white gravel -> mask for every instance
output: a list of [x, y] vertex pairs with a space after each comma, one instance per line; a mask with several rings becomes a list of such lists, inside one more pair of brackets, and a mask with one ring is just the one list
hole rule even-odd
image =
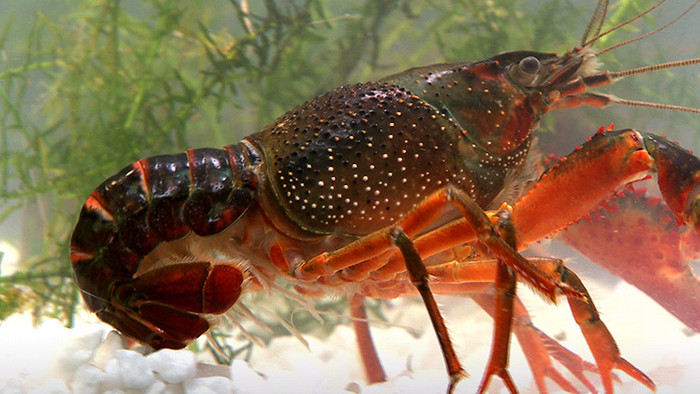
[[[38, 327], [33, 327], [29, 315], [15, 315], [5, 320], [0, 327], [0, 393], [241, 393], [444, 393], [447, 382], [441, 355], [422, 306], [414, 301], [396, 300], [386, 313], [398, 326], [373, 325], [373, 333], [390, 382], [367, 387], [357, 358], [353, 332], [349, 326], [339, 326], [325, 342], [308, 335], [309, 351], [293, 337], [280, 337], [267, 346], [254, 348], [250, 361], [236, 360], [231, 367], [216, 366], [206, 354], [196, 355], [189, 351], [162, 350], [145, 356], [137, 350], [124, 350], [120, 337], [107, 326], [94, 322], [79, 322], [76, 329], [66, 329], [58, 321], [46, 320]], [[700, 335], [691, 333], [643, 294], [623, 283], [608, 289], [588, 282], [595, 299], [626, 358], [651, 376], [657, 384], [659, 393], [690, 393], [700, 387]], [[488, 356], [492, 322], [468, 300], [454, 297], [439, 299], [460, 358], [471, 377], [458, 385], [457, 392], [471, 393], [475, 391]], [[533, 314], [536, 324], [550, 334], [563, 338], [562, 343], [587, 359], [591, 358], [564, 302], [557, 306], [547, 305], [521, 286], [520, 293]], [[518, 345], [513, 345], [511, 373], [523, 392], [535, 392], [531, 376]], [[621, 393], [647, 393], [648, 389], [619, 373], [622, 382], [615, 387]], [[505, 392], [497, 378], [489, 392]], [[406, 327], [422, 334], [415, 339]]]

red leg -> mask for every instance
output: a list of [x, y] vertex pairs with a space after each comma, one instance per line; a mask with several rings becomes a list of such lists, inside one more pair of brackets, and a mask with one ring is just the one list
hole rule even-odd
[[[408, 235], [415, 234], [435, 221], [445, 206], [452, 204], [461, 211], [465, 220], [463, 225], [460, 221], [458, 227], [470, 229], [458, 239], [461, 244], [475, 239], [480, 243], [493, 255], [508, 264], [519, 276], [553, 301], [558, 293], [576, 296], [579, 295], [567, 286], [554, 280], [519, 254], [501, 238], [488, 215], [464, 192], [452, 186], [447, 186], [426, 199], [394, 226], [368, 235], [346, 246], [329, 253], [324, 253], [301, 263], [294, 269], [293, 274], [298, 280], [313, 281], [323, 276], [330, 276], [343, 269], [364, 263], [392, 248], [395, 242], [393, 231], [398, 228]], [[406, 225], [411, 231], [403, 230]], [[392, 260], [399, 261], [398, 255]]]
[[[559, 260], [546, 258], [529, 258], [530, 261], [544, 271], [560, 279], [568, 284], [579, 293], [583, 295], [583, 299], [573, 296], [567, 297], [572, 313], [583, 334], [594, 357], [606, 392], [609, 393], [613, 392], [612, 382], [613, 378], [612, 370], [616, 368], [621, 370], [648, 387], [654, 391], [654, 383], [644, 374], [620, 356], [619, 350], [612, 336], [600, 318], [592, 299], [578, 277], [564, 266]], [[490, 273], [492, 279], [497, 269], [497, 262], [493, 260], [474, 262], [451, 262], [438, 266], [428, 268], [429, 273], [433, 276], [436, 283], [435, 287], [439, 289], [438, 284], [457, 283], [466, 283], [472, 275], [480, 281]], [[563, 358], [568, 363], [576, 363], [575, 359]]]
[[438, 338], [450, 378], [449, 392], [465, 374], [454, 351], [443, 320], [428, 284], [428, 274], [420, 254], [404, 228], [412, 235], [434, 222], [447, 204], [452, 204], [460, 210], [472, 231], [468, 232], [466, 239], [472, 240], [475, 234], [478, 241], [504, 263], [497, 282], [503, 291], [499, 297], [497, 306], [506, 312], [497, 314], [493, 353], [482, 387], [482, 391], [493, 373], [500, 376], [514, 393], [515, 387], [507, 371], [508, 353], [515, 279], [514, 271], [553, 300], [559, 291], [578, 298], [580, 294], [546, 274], [514, 250], [515, 236], [510, 222], [507, 234], [508, 241], [503, 239], [489, 217], [466, 193], [449, 185], [426, 199], [394, 226], [378, 231], [335, 251], [322, 254], [298, 265], [292, 274], [302, 280], [334, 280], [338, 271], [351, 267], [362, 273], [367, 264], [376, 264], [376, 258], [387, 252], [394, 246], [398, 248], [411, 282], [421, 295]]
[[496, 277], [494, 285], [495, 289], [493, 310], [494, 326], [491, 352], [486, 370], [483, 376], [477, 392], [484, 393], [493, 375], [499, 376], [503, 381], [511, 393], [516, 393], [517, 390], [508, 371], [510, 341], [510, 337], [512, 329], [513, 313], [513, 301], [515, 297], [516, 282], [514, 273], [505, 263], [498, 261], [496, 269]]
[[404, 259], [411, 282], [416, 288], [420, 294], [425, 304], [438, 339], [447, 368], [450, 379], [448, 389], [448, 393], [452, 393], [457, 382], [468, 375], [462, 368], [451, 343], [444, 321], [428, 284], [428, 273], [418, 252], [412, 242], [402, 230], [397, 228], [393, 232], [394, 241], [399, 248]]
[[[337, 250], [319, 255], [298, 265], [293, 271], [293, 275], [298, 279], [308, 281], [313, 281], [323, 276], [330, 276], [339, 271], [371, 260], [387, 250], [395, 248], [393, 232], [395, 228], [399, 228], [411, 238], [433, 223], [439, 218], [440, 212], [446, 204], [446, 197], [443, 189], [428, 197], [412, 210], [409, 214], [394, 225], [365, 236], [354, 242]], [[405, 263], [401, 267], [405, 269]]]
[[[546, 393], [545, 378], [550, 378], [564, 390], [571, 393], [577, 393], [576, 388], [558, 372], [552, 362], [552, 357], [561, 363], [592, 392], [596, 391], [595, 387], [582, 372], [586, 371], [597, 372], [597, 368], [593, 364], [586, 362], [535, 327], [524, 305], [515, 297], [513, 331], [516, 336], [531, 369], [539, 392]], [[480, 293], [474, 293], [469, 296], [486, 311], [493, 316], [495, 308], [494, 298], [490, 294]]]
[[378, 356], [369, 328], [364, 303], [364, 297], [360, 295], [356, 295], [349, 298], [351, 315], [353, 319], [353, 324], [358, 346], [358, 348], [367, 380], [369, 384], [384, 382], [386, 381], [386, 376]]
[[[598, 372], [595, 366], [582, 360], [534, 327], [523, 305], [522, 305], [515, 296], [513, 330], [519, 341], [527, 359], [540, 392], [546, 392], [544, 380], [547, 376], [555, 381], [560, 387], [569, 392], [576, 392], [575, 388], [557, 372], [552, 363], [552, 357], [558, 360], [592, 391], [595, 391], [594, 387], [582, 372], [586, 370]], [[455, 261], [428, 267], [429, 274], [433, 280], [433, 287], [437, 293], [444, 294], [464, 293], [468, 294], [493, 317], [495, 321], [499, 319], [497, 311], [503, 311], [496, 304], [494, 295], [485, 292], [493, 288], [493, 283], [499, 264], [497, 260], [486, 260], [470, 261], [466, 260], [459, 262]], [[559, 275], [551, 266], [557, 267], [560, 263], [557, 259], [539, 259], [531, 258], [534, 264], [541, 266], [555, 275]], [[493, 361], [493, 355], [484, 378], [490, 377], [489, 371], [499, 370], [499, 361]], [[494, 344], [493, 350], [499, 347], [503, 348], [503, 334], [494, 332], [494, 341], [501, 340], [500, 344]], [[510, 314], [500, 312], [501, 320]], [[503, 323], [496, 323], [496, 328], [503, 327]], [[607, 338], [612, 341], [612, 337]]]
[[568, 297], [568, 302], [575, 320], [579, 326], [594, 357], [606, 393], [613, 393], [613, 380], [612, 369], [620, 369], [655, 392], [655, 384], [645, 374], [621, 357], [619, 349], [608, 329], [602, 321], [588, 292], [578, 277], [558, 261], [554, 261], [550, 259], [541, 259], [542, 267], [546, 271], [559, 276], [561, 280], [569, 284], [586, 297], [584, 299]]
[[[516, 393], [517, 389], [508, 371], [510, 340], [512, 329], [514, 300], [516, 296], [516, 276], [512, 269], [503, 261], [499, 260], [496, 264], [496, 273], [494, 283], [494, 303], [492, 315], [494, 320], [494, 326], [491, 352], [486, 370], [478, 389], [478, 393], [484, 393], [493, 375], [499, 376], [511, 393]], [[499, 218], [499, 225], [503, 238], [511, 247], [515, 247], [515, 234], [510, 220], [508, 211], [504, 211], [495, 216]]]

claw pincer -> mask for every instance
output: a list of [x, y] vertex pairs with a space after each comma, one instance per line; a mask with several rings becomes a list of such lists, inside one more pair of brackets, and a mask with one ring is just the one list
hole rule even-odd
[[658, 174], [658, 183], [663, 196], [673, 213], [679, 224], [687, 224], [695, 228], [695, 232], [700, 231], [700, 224], [699, 220], [700, 212], [700, 160], [689, 151], [666, 139], [649, 133], [643, 133], [644, 145], [654, 160]]

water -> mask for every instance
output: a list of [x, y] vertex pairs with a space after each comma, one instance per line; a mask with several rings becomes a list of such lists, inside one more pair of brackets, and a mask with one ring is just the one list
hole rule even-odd
[[[175, 152], [187, 147], [216, 146], [232, 143], [263, 126], [289, 108], [338, 85], [379, 78], [405, 68], [447, 60], [478, 60], [500, 51], [522, 49], [561, 51], [576, 44], [594, 4], [576, 5], [544, 0], [532, 3], [497, 1], [469, 4], [405, 2], [390, 10], [335, 1], [324, 2], [325, 16], [314, 13], [312, 29], [306, 33], [289, 28], [282, 39], [259, 53], [250, 46], [247, 51], [253, 66], [233, 65], [219, 76], [228, 82], [199, 103], [181, 122], [169, 123], [188, 99], [184, 87], [200, 88], [215, 67], [207, 60], [205, 40], [196, 22], [202, 22], [221, 48], [229, 48], [245, 31], [228, 2], [219, 2], [219, 9], [185, 3], [178, 9], [190, 12], [166, 37], [176, 37], [161, 46], [176, 45], [177, 52], [159, 52], [151, 61], [157, 71], [153, 73], [127, 67], [149, 53], [125, 32], [120, 43], [127, 77], [109, 87], [109, 68], [108, 33], [100, 37], [100, 46], [87, 47], [91, 40], [69, 39], [95, 32], [72, 3], [49, 9], [40, 3], [33, 6], [66, 35], [55, 45], [75, 58], [79, 44], [89, 60], [73, 71], [60, 65], [10, 81], [5, 73], [0, 86], [13, 100], [21, 97], [20, 123], [3, 102], [2, 135], [8, 151], [3, 151], [1, 211], [16, 204], [20, 207], [0, 223], [0, 236], [19, 248], [23, 270], [59, 272], [60, 278], [47, 289], [43, 278], [3, 287], [23, 289], [28, 294], [49, 294], [49, 299], [28, 298], [39, 305], [60, 306], [44, 310], [70, 322], [71, 308], [63, 303], [76, 297], [70, 275], [59, 269], [68, 267], [67, 240], [80, 205], [91, 189], [107, 176], [141, 156]], [[570, 251], [558, 247], [552, 254], [567, 259], [567, 265], [582, 276], [626, 358], [656, 380], [660, 391], [677, 392], [698, 376], [698, 337], [646, 297]], [[559, 111], [547, 118], [538, 134], [560, 154], [568, 153], [601, 125], [612, 123], [662, 134], [698, 151], [699, 116], [647, 109], [613, 108]], [[697, 9], [677, 24], [647, 40], [614, 51], [603, 59], [614, 70], [698, 56]], [[490, 319], [465, 299], [444, 299], [446, 314], [460, 357], [473, 378], [463, 388], [469, 393], [480, 378], [490, 342]], [[602, 90], [626, 98], [700, 107], [698, 66], [634, 77]], [[444, 369], [421, 306], [400, 301], [390, 314], [396, 324], [404, 324], [396, 311], [412, 316], [410, 325], [423, 325], [423, 339], [415, 344], [400, 341], [391, 348], [378, 347], [398, 376], [410, 362], [414, 374], [427, 374], [442, 392]], [[587, 360], [591, 359], [565, 305], [546, 305], [524, 288], [520, 290], [538, 327], [559, 338]], [[17, 21], [31, 18], [25, 3], [2, 2], [3, 18], [16, 17], [2, 51], [0, 73], [20, 67], [26, 59], [28, 31]], [[121, 24], [128, 21], [141, 28], [168, 25], [151, 6], [126, 2]], [[184, 97], [174, 101], [156, 77], [144, 84], [135, 83], [139, 76], [152, 75], [175, 80], [176, 69], [188, 83], [167, 85]], [[514, 346], [512, 369], [518, 383], [531, 388], [528, 369], [518, 349]], [[654, 15], [658, 26], [678, 14], [685, 5], [677, 2], [663, 5]], [[651, 21], [640, 21], [613, 38], [610, 44], [648, 31]], [[266, 367], [275, 352], [254, 351], [253, 366], [271, 376], [274, 372]], [[34, 47], [38, 61], [52, 60], [48, 37]], [[338, 388], [358, 379], [356, 369], [339, 379]], [[378, 336], [389, 342], [397, 331], [386, 334], [378, 323]], [[136, 114], [130, 129], [124, 122], [133, 107]], [[641, 385], [624, 381], [630, 392], [642, 391]], [[280, 63], [272, 69], [264, 57], [265, 52]], [[30, 79], [23, 97], [17, 87]], [[336, 341], [352, 342], [351, 337], [332, 337]], [[137, 106], [138, 92], [149, 92]], [[7, 275], [8, 255], [3, 262], [3, 275]], [[97, 106], [100, 97], [115, 98]], [[50, 38], [51, 25], [47, 24], [43, 33]], [[414, 347], [423, 351], [411, 358]], [[97, 72], [88, 65], [98, 63]]]

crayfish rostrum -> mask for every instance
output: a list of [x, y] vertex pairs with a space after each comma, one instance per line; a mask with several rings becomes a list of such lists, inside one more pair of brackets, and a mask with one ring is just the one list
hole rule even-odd
[[[534, 373], [539, 390], [545, 392], [544, 379], [549, 376], [568, 391], [574, 388], [551, 366], [554, 359], [577, 357], [563, 351], [551, 352], [553, 340], [530, 325], [512, 326], [513, 314], [527, 318], [516, 297], [516, 281], [525, 282], [549, 300], [564, 294], [590, 348], [606, 392], [613, 392], [613, 369], [620, 369], [653, 390], [653, 381], [623, 358], [581, 280], [556, 257], [524, 257], [518, 252], [588, 215], [630, 183], [656, 174], [667, 212], [696, 236], [698, 227], [700, 160], [688, 151], [649, 132], [603, 128], [554, 166], [545, 163], [533, 148], [533, 131], [547, 111], [580, 106], [603, 106], [624, 101], [589, 89], [644, 70], [621, 72], [598, 71], [594, 43], [601, 35], [594, 31], [593, 38], [563, 55], [525, 51], [509, 52], [476, 62], [438, 64], [408, 70], [376, 81], [340, 87], [292, 109], [259, 132], [223, 149], [190, 149], [184, 153], [149, 157], [131, 164], [101, 184], [84, 204], [71, 241], [71, 259], [78, 285], [89, 309], [127, 336], [156, 348], [182, 348], [210, 329], [213, 316], [226, 313], [243, 293], [267, 287], [280, 276], [302, 295], [340, 294], [349, 297], [367, 377], [373, 383], [385, 379], [369, 336], [362, 303], [364, 297], [387, 298], [421, 295], [437, 333], [449, 375], [449, 391], [465, 375], [432, 294], [467, 294], [492, 314], [496, 325], [492, 353], [479, 390], [484, 391], [493, 375], [499, 376], [511, 391], [517, 391], [507, 369], [511, 330], [527, 343], [529, 361], [549, 366]], [[683, 303], [668, 309], [696, 331], [700, 331], [700, 285], [686, 264], [662, 261], [650, 272], [656, 279], [636, 274], [644, 290], [664, 303], [670, 290]], [[597, 253], [585, 235], [567, 235], [566, 239], [593, 256]], [[613, 257], [621, 265], [634, 266], [622, 250]], [[655, 67], [665, 68], [698, 63], [698, 59]], [[610, 255], [601, 241], [598, 253]], [[649, 238], [662, 229], [649, 227]], [[592, 232], [605, 239], [604, 228]], [[598, 13], [593, 22], [601, 22], [605, 15]], [[586, 377], [572, 370], [587, 385]]]

